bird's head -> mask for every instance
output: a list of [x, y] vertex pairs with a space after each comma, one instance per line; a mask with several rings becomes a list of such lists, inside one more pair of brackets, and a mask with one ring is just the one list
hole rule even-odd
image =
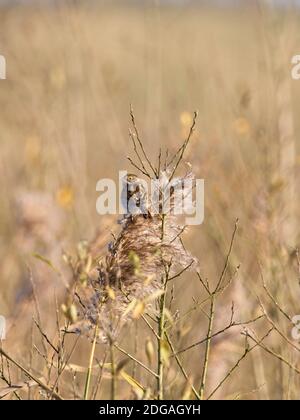
[[139, 180], [138, 176], [134, 174], [129, 173], [127, 174], [123, 177], [123, 184], [128, 185], [135, 184]]

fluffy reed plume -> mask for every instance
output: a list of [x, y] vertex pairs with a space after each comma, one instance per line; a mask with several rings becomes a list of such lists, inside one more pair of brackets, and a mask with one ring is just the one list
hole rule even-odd
[[[92, 329], [98, 322], [103, 332], [111, 334], [127, 320], [142, 314], [145, 309], [153, 308], [153, 303], [162, 292], [162, 279], [166, 272], [171, 276], [178, 270], [186, 269], [194, 265], [195, 260], [184, 248], [180, 236], [182, 229], [171, 216], [166, 216], [164, 224], [164, 234], [162, 239], [162, 219], [160, 215], [145, 218], [140, 214], [131, 219], [127, 219], [119, 235], [114, 242], [110, 244], [108, 254], [99, 268], [99, 278], [95, 281], [89, 280], [88, 285], [80, 288], [77, 294], [81, 317], [88, 321], [85, 325], [85, 329]], [[77, 330], [81, 333], [81, 326]]]
[[[193, 126], [188, 139], [175, 155], [169, 164], [165, 162], [164, 172], [159, 169], [155, 169], [145, 153], [136, 129], [136, 137], [132, 137], [135, 152], [137, 141], [151, 171], [146, 170], [145, 164], [137, 153], [141, 168], [130, 159], [131, 163], [152, 181], [160, 178], [160, 183], [156, 184], [155, 196], [159, 197], [156, 207], [160, 211], [155, 213], [153, 203], [148, 204], [146, 214], [129, 214], [124, 217], [120, 233], [109, 245], [109, 251], [105, 258], [98, 266], [99, 276], [93, 281], [89, 275], [84, 285], [75, 285], [76, 290], [74, 294], [79, 318], [79, 322], [74, 324], [71, 330], [80, 333], [85, 333], [93, 329], [96, 325], [102, 337], [115, 337], [126, 321], [141, 316], [145, 310], [155, 312], [155, 303], [158, 297], [165, 293], [165, 282], [177, 272], [182, 272], [196, 265], [196, 261], [184, 247], [181, 236], [186, 227], [180, 225], [173, 211], [176, 199], [174, 192], [176, 185], [183, 186], [186, 180], [193, 181], [193, 177], [190, 173], [180, 178], [173, 178], [181, 160], [193, 129]], [[170, 186], [170, 201], [165, 211], [165, 190]], [[134, 127], [135, 123], [132, 113]]]
[[162, 239], [162, 221], [160, 216], [154, 216], [146, 219], [142, 216], [137, 216], [135, 219], [127, 221], [118, 238], [113, 245], [110, 253], [107, 258], [106, 270], [100, 272], [100, 277], [107, 286], [123, 288], [126, 296], [132, 296], [140, 298], [150, 294], [161, 287], [161, 277], [165, 274], [166, 264], [170, 267], [170, 275], [174, 274], [176, 267], [181, 268], [191, 265], [194, 261], [192, 257], [184, 248], [180, 238], [180, 234], [182, 227], [178, 225], [174, 219], [170, 217], [166, 217], [164, 224], [164, 234]]

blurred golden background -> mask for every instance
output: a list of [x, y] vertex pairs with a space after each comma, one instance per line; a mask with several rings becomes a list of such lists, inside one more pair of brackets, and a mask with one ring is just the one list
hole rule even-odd
[[[126, 157], [132, 153], [128, 131], [130, 124], [129, 107], [132, 103], [145, 147], [153, 159], [160, 149], [175, 152], [187, 135], [194, 110], [198, 110], [197, 127], [184, 160], [191, 164], [197, 178], [205, 178], [205, 220], [201, 226], [191, 227], [185, 236], [185, 244], [199, 260], [202, 274], [210, 280], [216, 278], [222, 270], [235, 220], [239, 218], [239, 229], [230, 264], [232, 268], [241, 263], [238, 276], [216, 313], [217, 328], [224, 326], [230, 317], [231, 301], [235, 302], [236, 317], [240, 320], [254, 317], [261, 312], [256, 297], [262, 290], [261, 270], [274, 296], [292, 316], [300, 314], [299, 301], [298, 266], [295, 250], [299, 241], [299, 140], [300, 82], [291, 78], [291, 57], [300, 52], [299, 11], [289, 7], [273, 8], [264, 2], [242, 2], [241, 7], [211, 7], [205, 2], [62, 1], [6, 5], [0, 6], [0, 52], [7, 61], [7, 79], [0, 81], [0, 195], [0, 313], [10, 319], [18, 314], [24, 298], [31, 291], [34, 280], [42, 303], [42, 317], [51, 317], [51, 310], [47, 311], [47, 297], [53, 299], [54, 287], [62, 287], [64, 279], [32, 254], [42, 256], [56, 267], [63, 267], [62, 252], [72, 253], [81, 239], [91, 240], [97, 234], [104, 253], [111, 231], [117, 231], [116, 217], [96, 215], [96, 183], [101, 178], [118, 179], [118, 170], [131, 169]], [[290, 367], [258, 348], [241, 365], [216, 396], [224, 399], [246, 394], [244, 398], [299, 398], [299, 375]], [[208, 386], [212, 388], [243, 352], [243, 337], [236, 331], [212, 342], [212, 360], [209, 367]], [[178, 282], [175, 306], [179, 311], [189, 307], [204, 293], [197, 279], [186, 273]], [[18, 328], [17, 322], [12, 331], [8, 330], [7, 345], [24, 364], [28, 362], [30, 346], [23, 335], [27, 327]], [[184, 343], [191, 343], [206, 335], [205, 318], [202, 312], [191, 315]], [[300, 368], [298, 352], [276, 336], [269, 338], [269, 344]], [[197, 368], [203, 356], [196, 347], [184, 360], [188, 373], [198, 380]], [[289, 338], [293, 327], [274, 312], [270, 312]], [[121, 398], [131, 398], [125, 385], [120, 390]], [[87, 359], [84, 352], [76, 356], [83, 364]]]

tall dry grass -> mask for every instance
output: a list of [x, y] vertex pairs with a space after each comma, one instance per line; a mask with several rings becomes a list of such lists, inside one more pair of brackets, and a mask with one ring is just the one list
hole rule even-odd
[[[297, 184], [299, 173], [298, 119], [300, 83], [290, 79], [290, 58], [297, 53], [299, 13], [288, 9], [277, 11], [260, 2], [238, 9], [216, 9], [194, 5], [168, 7], [149, 2], [139, 7], [132, 3], [76, 3], [64, 1], [53, 8], [39, 5], [0, 8], [0, 51], [7, 59], [7, 80], [0, 82], [1, 126], [0, 182], [0, 233], [1, 277], [0, 311], [9, 321], [7, 339], [2, 346], [0, 396], [6, 398], [202, 398], [297, 399], [299, 391], [299, 343], [291, 337], [293, 315], [299, 314], [299, 263], [296, 249], [299, 241]], [[185, 272], [173, 281], [164, 302], [163, 329], [157, 329], [157, 319], [140, 313], [130, 326], [130, 339], [125, 329], [114, 343], [106, 344], [65, 333], [61, 326], [74, 320], [73, 301], [65, 298], [74, 279], [83, 285], [89, 277], [97, 280], [97, 272], [91, 271], [106, 254], [111, 232], [119, 233], [114, 218], [97, 216], [95, 209], [97, 179], [109, 177], [116, 180], [118, 171], [129, 167], [126, 156], [131, 153], [129, 108], [132, 101], [142, 138], [150, 159], [154, 162], [160, 148], [174, 152], [187, 137], [193, 118], [191, 110], [198, 109], [197, 125], [182, 164], [191, 163], [196, 176], [205, 179], [205, 222], [184, 234], [185, 245], [199, 261], [200, 273]]]

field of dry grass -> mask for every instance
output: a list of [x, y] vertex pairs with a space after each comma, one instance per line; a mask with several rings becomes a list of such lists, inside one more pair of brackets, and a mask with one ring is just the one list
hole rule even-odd
[[[0, 314], [7, 318], [7, 338], [3, 341], [0, 363], [0, 399], [95, 398], [145, 398], [298, 399], [300, 382], [299, 343], [292, 334], [294, 316], [299, 314], [299, 205], [300, 124], [297, 117], [300, 111], [300, 82], [291, 79], [291, 57], [299, 52], [299, 13], [287, 10], [276, 11], [266, 7], [263, 2], [236, 10], [194, 6], [168, 6], [150, 1], [139, 7], [133, 2], [82, 2], [62, 1], [55, 8], [38, 5], [0, 8], [0, 52], [7, 61], [7, 80], [0, 80], [0, 196]], [[74, 317], [74, 307], [69, 294], [75, 280], [82, 287], [106, 254], [112, 233], [118, 234], [117, 216], [99, 216], [96, 212], [96, 183], [101, 178], [118, 179], [118, 170], [131, 169], [126, 156], [133, 155], [128, 129], [131, 125], [130, 104], [132, 104], [142, 140], [151, 161], [156, 160], [160, 148], [173, 154], [188, 136], [194, 109], [198, 111], [196, 126], [181, 164], [182, 172], [191, 166], [196, 177], [205, 179], [205, 219], [203, 225], [190, 227], [183, 235], [184, 245], [199, 261], [199, 272], [185, 271], [172, 281], [165, 296], [163, 319], [148, 314], [142, 304], [134, 309], [135, 315], [117, 338], [106, 344], [62, 332], [65, 323]], [[109, 298], [114, 299], [114, 290], [109, 290]]]

